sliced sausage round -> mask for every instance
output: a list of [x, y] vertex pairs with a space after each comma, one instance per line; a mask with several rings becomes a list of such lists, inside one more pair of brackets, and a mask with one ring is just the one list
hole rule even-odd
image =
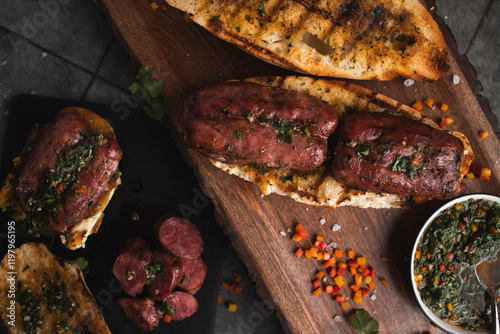
[[180, 291], [176, 291], [168, 295], [163, 301], [168, 304], [168, 309], [173, 308], [172, 320], [179, 321], [191, 316], [197, 311], [198, 307], [198, 303], [195, 297], [185, 292]]
[[185, 258], [180, 258], [184, 269], [184, 275], [178, 287], [189, 293], [194, 295], [201, 287], [203, 283], [206, 276], [207, 270], [207, 266], [205, 262], [199, 257], [193, 259]]
[[113, 272], [118, 281], [128, 295], [133, 297], [141, 293], [146, 282], [146, 273], [145, 269], [149, 264], [152, 258], [152, 254], [150, 250], [149, 246], [145, 240], [139, 237], [133, 237], [125, 242], [118, 257], [115, 261], [113, 267]]
[[155, 299], [159, 300], [163, 299], [177, 287], [181, 280], [184, 272], [180, 258], [163, 249], [161, 246], [154, 250], [152, 263], [158, 263], [162, 265], [163, 269], [154, 279], [149, 289], [151, 296]]
[[159, 324], [159, 320], [162, 316], [161, 312], [155, 305], [155, 301], [151, 298], [121, 298], [118, 302], [125, 312], [128, 318], [142, 330], [147, 331], [151, 331], [156, 328]]
[[199, 229], [192, 223], [184, 218], [178, 217], [165, 216], [158, 219], [155, 224], [155, 230], [156, 236], [165, 249], [177, 256], [188, 258], [196, 258], [203, 252], [203, 240]]

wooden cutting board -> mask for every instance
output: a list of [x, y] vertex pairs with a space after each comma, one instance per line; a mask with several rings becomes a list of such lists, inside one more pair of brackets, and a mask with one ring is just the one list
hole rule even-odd
[[[255, 76], [296, 74], [270, 65], [213, 36], [192, 22], [187, 22], [182, 12], [167, 6], [166, 10], [152, 10], [147, 0], [96, 0], [97, 4], [107, 16], [118, 38], [136, 65], [154, 67], [157, 78], [164, 81], [167, 100], [170, 106], [168, 124], [184, 156], [195, 171], [202, 189], [215, 205], [217, 219], [248, 269], [262, 297], [275, 305], [284, 329], [292, 333], [357, 333], [345, 316], [355, 308], [365, 308], [378, 319], [382, 333], [419, 333], [426, 331], [441, 333], [439, 329], [432, 326], [420, 310], [412, 294], [410, 276], [410, 253], [418, 231], [425, 221], [443, 202], [432, 201], [410, 209], [375, 210], [346, 207], [333, 210], [299, 204], [290, 199], [276, 195], [263, 197], [256, 186], [216, 169], [204, 156], [186, 148], [179, 135], [181, 127], [181, 114], [185, 97], [198, 89], [228, 80]], [[408, 105], [431, 96], [438, 103], [445, 102], [451, 106], [446, 115], [455, 121], [447, 128], [463, 132], [469, 139], [476, 154], [475, 163], [491, 168], [493, 177], [488, 181], [466, 180], [466, 193], [482, 192], [500, 195], [498, 155], [500, 144], [493, 134], [482, 140], [477, 134], [483, 129], [494, 133], [486, 114], [475, 94], [478, 87], [473, 70], [467, 62], [460, 58], [452, 35], [441, 19], [437, 18], [449, 46], [451, 70], [435, 83], [416, 83], [410, 87], [405, 86], [402, 78], [388, 82], [364, 81], [354, 83], [374, 90]], [[376, 279], [376, 299], [365, 298], [361, 305], [351, 302], [345, 311], [327, 293], [316, 297], [312, 293], [315, 273], [322, 268], [319, 262], [303, 258], [297, 259], [292, 252], [299, 246], [308, 247], [316, 234], [322, 234], [328, 243], [334, 240], [343, 251], [349, 248], [366, 257], [369, 264], [377, 269], [378, 276], [386, 278], [389, 283], [387, 288]], [[298, 243], [291, 241], [291, 232], [283, 236], [279, 232], [291, 229], [298, 223], [303, 223], [311, 237]], [[439, 111], [425, 110], [437, 123], [444, 114]], [[461, 80], [459, 84], [453, 84], [452, 75], [458, 75]], [[332, 232], [333, 223], [341, 226], [340, 231]], [[335, 315], [340, 315], [345, 321], [334, 322]], [[380, 256], [388, 257], [390, 261], [381, 261]], [[342, 291], [349, 296], [348, 288], [344, 287]], [[321, 219], [327, 222], [323, 225], [319, 223]]]

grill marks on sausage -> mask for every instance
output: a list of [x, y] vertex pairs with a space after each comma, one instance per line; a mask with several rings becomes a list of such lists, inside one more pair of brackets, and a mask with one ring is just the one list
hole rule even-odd
[[280, 90], [256, 84], [244, 82], [230, 82], [200, 90], [186, 100], [185, 108], [186, 128], [185, 137], [189, 146], [212, 158], [229, 163], [258, 165], [303, 171], [315, 170], [325, 162], [327, 151], [327, 138], [336, 128], [338, 121], [338, 114], [334, 108], [315, 97], [287, 90]]
[[372, 192], [384, 192], [396, 194], [444, 199], [454, 196], [461, 190], [459, 169], [464, 147], [462, 142], [454, 136], [443, 131], [438, 130], [420, 122], [383, 113], [356, 113], [343, 120], [338, 130], [338, 143], [335, 149], [331, 170], [334, 177], [349, 186]]

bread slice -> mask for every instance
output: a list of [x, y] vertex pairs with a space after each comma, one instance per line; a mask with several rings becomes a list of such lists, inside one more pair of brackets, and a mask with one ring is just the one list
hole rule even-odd
[[[111, 180], [109, 186], [100, 200], [93, 208], [89, 216], [74, 226], [62, 235], [60, 235], [61, 242], [68, 248], [74, 250], [85, 246], [85, 242], [90, 234], [97, 232], [101, 224], [105, 209], [112, 197], [116, 189], [121, 183], [121, 178], [118, 177]], [[60, 114], [69, 113], [76, 113], [82, 115], [91, 128], [99, 131], [105, 138], [116, 139], [115, 134], [110, 124], [104, 119], [98, 115], [86, 109], [77, 107], [69, 107], [60, 111]], [[6, 179], [0, 190], [0, 208], [5, 208], [9, 207], [15, 194], [15, 188], [16, 176], [19, 166], [14, 166], [13, 171], [7, 175]], [[31, 132], [19, 156], [23, 156], [33, 142], [35, 142], [44, 130], [46, 125], [37, 125]], [[25, 213], [19, 212], [21, 216]]]
[[234, 44], [245, 51], [270, 63], [295, 71], [314, 75], [346, 78], [388, 80], [401, 76], [421, 80], [436, 80], [449, 68], [445, 42], [442, 34], [432, 16], [418, 0], [356, 0], [352, 1], [326, 0], [305, 1], [283, 0], [166, 0], [168, 4], [189, 14], [191, 19], [218, 37]]
[[[307, 204], [335, 208], [341, 206], [355, 206], [365, 208], [401, 208], [427, 200], [427, 198], [413, 198], [393, 194], [368, 192], [351, 188], [335, 180], [327, 168], [323, 168], [313, 173], [302, 173], [294, 171], [271, 168], [257, 168], [253, 166], [228, 164], [211, 159], [212, 164], [222, 170], [256, 184], [264, 195], [274, 193], [290, 197], [299, 202]], [[289, 77], [262, 77], [250, 78], [243, 80], [250, 82], [282, 89], [291, 90], [315, 96], [336, 107], [341, 121], [348, 110], [355, 110], [369, 112], [385, 112], [414, 119], [440, 130], [437, 124], [418, 111], [385, 96], [359, 86], [338, 81], [305, 77], [287, 76]], [[464, 135], [458, 132], [449, 132], [464, 142], [464, 151], [460, 167], [460, 174], [461, 180], [468, 171], [474, 156], [470, 143]]]
[[[37, 334], [51, 333], [65, 333], [72, 332], [102, 334], [110, 332], [96, 302], [87, 287], [79, 267], [71, 262], [54, 256], [45, 245], [38, 243], [27, 243], [18, 248], [9, 250], [0, 265], [0, 306], [2, 310], [0, 318], [0, 325], [5, 333], [23, 333], [30, 332], [27, 324], [37, 319], [43, 320], [43, 325], [36, 330]], [[22, 305], [27, 306], [31, 300], [33, 309], [38, 307], [38, 311], [28, 312], [28, 306], [23, 310]], [[65, 331], [60, 327], [67, 324], [71, 331]]]

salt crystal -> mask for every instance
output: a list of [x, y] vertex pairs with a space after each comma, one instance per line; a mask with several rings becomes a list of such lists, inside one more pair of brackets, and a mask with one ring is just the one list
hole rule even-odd
[[286, 232], [284, 231], [280, 231], [280, 233], [282, 236], [286, 236]]
[[453, 75], [453, 82], [454, 84], [458, 84], [460, 81], [460, 77], [457, 75]]
[[337, 248], [338, 245], [336, 245], [338, 244], [332, 241], [328, 246], [333, 248]]
[[327, 281], [327, 277], [323, 277], [323, 282], [326, 282]]
[[339, 323], [343, 321], [343, 318], [341, 316], [337, 315], [333, 318], [335, 322], [339, 322]]
[[5, 66], [7, 64], [7, 60], [0, 62], [0, 66]]
[[37, 93], [37, 92], [33, 90], [29, 93], [32, 95], [36, 95]]
[[464, 150], [464, 155], [467, 155], [468, 154], [468, 150]]
[[372, 294], [370, 298], [372, 301], [376, 300], [376, 298], [377, 298], [375, 294]]
[[445, 21], [447, 18], [448, 20], [448, 16], [444, 16]]
[[339, 231], [341, 228], [342, 227], [338, 224], [334, 224], [332, 228], [332, 231]]
[[288, 233], [291, 233], [291, 229], [289, 227], [287, 230]]
[[407, 79], [404, 81], [404, 85], [408, 87], [413, 85], [415, 81], [411, 79]]
[[323, 225], [326, 223], [326, 220], [323, 218], [320, 219], [320, 224]]
[[263, 198], [264, 198], [264, 194], [261, 194], [260, 197]]
[[306, 211], [309, 211], [309, 209], [310, 208], [306, 207]]
[[365, 225], [364, 230], [368, 230], [368, 226], [367, 228]]
[[47, 53], [46, 52], [42, 52], [41, 56], [42, 54], [42, 57], [46, 57], [47, 55]]

